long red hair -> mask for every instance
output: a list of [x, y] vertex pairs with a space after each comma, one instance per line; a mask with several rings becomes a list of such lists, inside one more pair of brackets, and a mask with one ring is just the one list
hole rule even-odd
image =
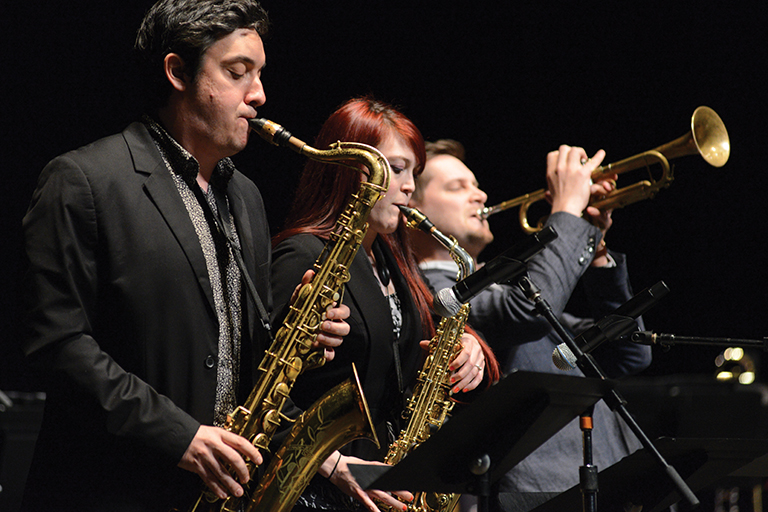
[[[324, 239], [328, 239], [352, 194], [358, 191], [363, 175], [345, 165], [309, 160], [303, 169], [294, 199], [283, 230], [272, 238], [273, 247], [291, 236], [307, 233]], [[418, 176], [423, 170], [426, 160], [424, 139], [415, 124], [392, 105], [368, 96], [348, 100], [325, 121], [314, 143], [314, 148], [323, 149], [338, 141], [358, 142], [376, 147], [392, 134], [400, 137], [412, 150], [416, 159], [414, 175]], [[397, 229], [393, 234], [380, 234], [379, 238], [389, 247], [406, 281], [420, 315], [424, 334], [431, 338], [435, 333], [432, 312], [433, 295], [421, 277], [408, 230], [402, 218]], [[499, 378], [498, 365], [491, 351], [483, 344], [486, 355], [486, 373], [492, 382]]]

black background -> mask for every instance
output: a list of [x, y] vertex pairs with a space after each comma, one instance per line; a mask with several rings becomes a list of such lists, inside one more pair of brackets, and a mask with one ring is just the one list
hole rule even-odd
[[[690, 336], [761, 338], [768, 335], [763, 252], [766, 224], [764, 190], [768, 182], [761, 156], [765, 140], [766, 8], [762, 2], [708, 2], [588, 3], [441, 2], [429, 7], [388, 2], [296, 2], [264, 1], [273, 22], [272, 36], [266, 41], [267, 65], [263, 77], [268, 102], [259, 112], [310, 143], [325, 118], [348, 97], [369, 93], [396, 104], [420, 127], [426, 139], [453, 137], [467, 145], [469, 163], [493, 204], [544, 187], [544, 155], [562, 143], [584, 146], [590, 154], [603, 147], [610, 163], [657, 146], [687, 133], [694, 108], [707, 104], [723, 117], [734, 148], [727, 166], [716, 170], [694, 155], [676, 160], [676, 181], [656, 198], [616, 212], [607, 240], [611, 248], [627, 253], [636, 292], [663, 279], [673, 292], [645, 316], [648, 326], [658, 332]], [[54, 156], [120, 130], [139, 115], [139, 87], [130, 58], [134, 33], [149, 2], [53, 2], [34, 0], [0, 7], [3, 29], [2, 68], [2, 241], [0, 389], [33, 389], [20, 370], [18, 352], [18, 276], [22, 272], [20, 223], [41, 168]], [[303, 159], [255, 138], [237, 159], [240, 168], [257, 183], [266, 199], [273, 232], [280, 229]], [[667, 352], [657, 350], [646, 375], [713, 374], [718, 348], [678, 346]], [[516, 213], [506, 212], [490, 219], [497, 238], [484, 255], [488, 259], [521, 237]], [[628, 174], [619, 184], [637, 180]]]

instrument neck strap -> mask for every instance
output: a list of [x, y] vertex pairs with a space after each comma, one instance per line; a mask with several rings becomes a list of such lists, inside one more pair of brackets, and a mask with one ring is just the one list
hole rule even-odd
[[215, 194], [219, 218], [215, 219], [231, 246], [237, 264], [245, 281], [248, 293], [257, 309], [260, 321], [270, 341], [272, 340], [272, 332], [268, 314], [263, 304], [247, 269], [243, 259], [241, 246], [238, 241], [234, 236], [232, 230], [232, 224], [227, 200], [224, 194]]

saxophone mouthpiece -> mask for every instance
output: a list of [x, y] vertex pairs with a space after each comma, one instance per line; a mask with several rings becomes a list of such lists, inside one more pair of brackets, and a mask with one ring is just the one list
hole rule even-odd
[[279, 146], [284, 146], [292, 136], [285, 128], [278, 124], [263, 118], [254, 118], [247, 120], [251, 128], [269, 143]]
[[419, 229], [427, 233], [431, 233], [434, 225], [424, 214], [417, 209], [402, 205], [397, 205], [405, 218], [408, 226], [414, 229]]
[[247, 120], [249, 124], [254, 131], [258, 131], [261, 130], [268, 121], [266, 119], [260, 118], [251, 118]]
[[292, 134], [282, 126], [269, 120], [262, 118], [253, 118], [248, 120], [250, 128], [271, 144], [278, 146], [286, 147], [293, 150], [298, 153], [302, 154], [303, 150], [306, 145], [304, 142], [292, 136]]
[[294, 145], [292, 140], [293, 138], [292, 134], [282, 126], [269, 120], [261, 118], [253, 118], [248, 120], [251, 129], [257, 133], [268, 142], [277, 146], [283, 146], [290, 147]]

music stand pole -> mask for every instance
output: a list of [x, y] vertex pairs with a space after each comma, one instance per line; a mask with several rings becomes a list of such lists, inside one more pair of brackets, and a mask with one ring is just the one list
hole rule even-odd
[[[533, 302], [537, 310], [550, 324], [570, 349], [576, 358], [576, 362], [583, 374], [587, 377], [591, 376], [604, 380], [608, 379], [592, 356], [583, 352], [572, 337], [560, 322], [545, 299], [541, 295], [540, 290], [527, 275], [520, 279], [519, 283], [528, 299]], [[611, 389], [603, 399], [610, 408], [619, 414], [633, 432], [644, 447], [664, 470], [676, 487], [678, 491], [689, 503], [693, 508], [701, 503], [673, 466], [669, 465], [625, 407], [626, 402], [615, 389]]]
[[593, 464], [592, 435], [592, 430], [593, 426], [592, 417], [594, 406], [591, 406], [589, 409], [580, 415], [580, 427], [582, 432], [583, 446], [583, 464], [580, 468], [579, 472], [580, 480], [580, 487], [582, 494], [583, 511], [587, 512], [597, 512], [598, 468]]

